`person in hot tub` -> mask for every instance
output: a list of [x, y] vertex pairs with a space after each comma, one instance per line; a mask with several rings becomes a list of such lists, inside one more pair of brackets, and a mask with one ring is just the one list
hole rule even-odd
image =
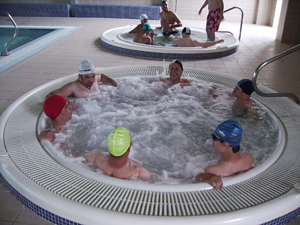
[[168, 85], [182, 84], [181, 85], [181, 86], [188, 85], [192, 82], [191, 81], [187, 79], [181, 78], [183, 71], [183, 66], [181, 62], [182, 61], [177, 60], [173, 60], [169, 65], [169, 78], [160, 78], [160, 80]]
[[141, 13], [140, 18], [141, 23], [137, 25], [134, 29], [128, 32], [128, 34], [132, 34], [141, 33], [142, 31], [143, 25], [146, 23], [148, 23], [148, 16], [146, 14], [142, 14]]
[[[141, 33], [136, 33], [133, 38], [133, 41], [137, 43], [148, 44], [154, 44], [154, 34], [155, 33], [151, 32], [151, 27], [149, 23], [145, 23], [142, 28], [142, 29]], [[150, 37], [148, 36], [149, 34], [150, 32]]]
[[[255, 103], [252, 101], [250, 97], [254, 90], [252, 85], [252, 81], [249, 79], [241, 79], [236, 85], [236, 86], [231, 93], [228, 93], [229, 97], [231, 97], [236, 100], [233, 102], [232, 109], [234, 115], [239, 116], [247, 117], [258, 118], [257, 109], [257, 107], [255, 107]], [[214, 97], [212, 98], [217, 98], [219, 95], [215, 86], [210, 89], [210, 94]]]
[[55, 139], [55, 137], [54, 133], [58, 133], [61, 132], [61, 127], [68, 121], [72, 118], [72, 112], [75, 107], [76, 106], [72, 103], [66, 100], [64, 96], [58, 95], [54, 95], [49, 97], [43, 102], [43, 110], [46, 115], [51, 119], [51, 129], [46, 131], [41, 132], [38, 137], [39, 141], [45, 139], [51, 142]]
[[157, 27], [157, 29], [162, 29], [164, 35], [169, 35], [173, 34], [174, 35], [178, 34], [178, 29], [177, 31], [176, 27], [181, 27], [182, 25], [182, 24], [178, 16], [174, 12], [169, 10], [168, 6], [168, 2], [165, 0], [164, 0], [161, 2], [161, 6], [162, 12], [159, 13], [161, 25], [160, 27]]
[[224, 42], [223, 38], [217, 41], [207, 42], [200, 42], [196, 40], [194, 40], [190, 37], [191, 35], [191, 29], [187, 27], [183, 27], [185, 28], [182, 31], [182, 38], [178, 39], [173, 41], [174, 44], [172, 45], [175, 47], [197, 47], [195, 46], [204, 47], [209, 47], [217, 44], [220, 43]]
[[88, 60], [87, 60], [80, 62], [78, 79], [65, 85], [60, 88], [49, 93], [46, 97], [46, 98], [51, 96], [54, 95], [61, 95], [65, 97], [75, 97], [79, 98], [86, 97], [91, 94], [100, 92], [98, 85], [99, 82], [107, 83], [112, 85], [117, 88], [118, 84], [115, 80], [114, 80], [103, 74], [95, 74], [95, 70], [94, 66], [92, 62]]
[[242, 132], [243, 130], [241, 126], [237, 121], [233, 120], [227, 120], [220, 124], [219, 124], [212, 135], [212, 141], [215, 152], [219, 153], [222, 155], [220, 160], [214, 165], [211, 165], [205, 168], [205, 173], [201, 173], [196, 176], [195, 181], [201, 181], [206, 182], [212, 185], [214, 189], [218, 189], [223, 187], [223, 183], [220, 176], [228, 176], [249, 170], [251, 168], [254, 161], [254, 157], [249, 153], [239, 154], [240, 144], [242, 137]]
[[101, 152], [91, 153], [84, 155], [84, 157], [88, 162], [95, 163], [97, 167], [101, 170], [106, 174], [113, 177], [125, 179], [131, 177], [138, 177], [143, 179], [147, 179], [152, 176], [150, 172], [143, 167], [137, 162], [128, 158], [131, 146], [131, 139], [129, 131], [124, 127], [118, 127], [109, 134], [107, 138], [107, 146], [110, 154], [106, 154]]

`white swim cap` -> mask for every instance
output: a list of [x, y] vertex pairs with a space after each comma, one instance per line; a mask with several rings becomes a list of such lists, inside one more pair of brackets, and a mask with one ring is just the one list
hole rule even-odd
[[145, 19], [149, 19], [148, 18], [146, 14], [142, 14], [141, 13], [140, 18], [141, 21]]
[[93, 63], [91, 61], [87, 60], [84, 60], [86, 61], [82, 61], [80, 64], [79, 69], [79, 74], [82, 75], [93, 73], [95, 73], [95, 69]]

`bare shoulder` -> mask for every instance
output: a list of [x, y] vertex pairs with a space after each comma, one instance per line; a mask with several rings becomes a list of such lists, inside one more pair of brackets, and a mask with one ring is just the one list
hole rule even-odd
[[96, 78], [97, 82], [100, 82], [101, 80], [101, 78], [103, 74], [99, 73], [101, 74], [96, 74]]
[[130, 160], [130, 164], [132, 169], [134, 170], [138, 177], [142, 178], [143, 179], [147, 179], [151, 177], [152, 176], [150, 172], [146, 169], [139, 163], [133, 160]]
[[187, 79], [183, 79], [185, 78], [181, 79], [182, 83], [191, 83], [191, 81]]
[[133, 159], [128, 159], [129, 162], [131, 167], [135, 168], [140, 167], [142, 167], [142, 165], [136, 161], [132, 160]]
[[205, 172], [208, 173], [219, 175], [220, 173], [220, 169], [221, 165], [210, 165], [205, 168]]
[[242, 154], [241, 154], [243, 161], [249, 162], [251, 165], [254, 161], [254, 158], [252, 154], [247, 152]]
[[160, 81], [165, 82], [166, 82], [170, 79], [166, 78], [160, 78]]

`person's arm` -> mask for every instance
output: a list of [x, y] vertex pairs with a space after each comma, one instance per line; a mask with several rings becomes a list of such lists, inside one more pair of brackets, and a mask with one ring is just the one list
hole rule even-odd
[[55, 135], [54, 134], [51, 130], [49, 130], [41, 132], [38, 136], [38, 138], [40, 141], [45, 139], [46, 140], [50, 141], [51, 142], [55, 139]]
[[128, 33], [128, 34], [139, 33], [141, 30], [141, 24], [140, 24], [138, 25], [137, 25], [134, 29], [129, 32]]
[[151, 174], [148, 170], [143, 167], [140, 167], [138, 175], [138, 177], [143, 179], [147, 179], [151, 178], [152, 175]]
[[74, 94], [73, 91], [74, 86], [74, 82], [70, 82], [72, 83], [69, 83], [65, 85], [60, 88], [53, 91], [49, 93], [46, 97], [47, 98], [54, 95], [60, 95], [66, 97], [68, 97]]
[[118, 85], [118, 83], [113, 79], [103, 74], [102, 73], [99, 81], [103, 82], [104, 83], [109, 83], [115, 87], [119, 86]]
[[219, 2], [221, 14], [220, 16], [220, 20], [223, 21], [224, 19], [223, 13], [224, 11], [224, 5], [223, 0], [218, 0]]
[[217, 41], [207, 42], [199, 42], [196, 40], [194, 40], [194, 42], [196, 46], [200, 46], [206, 48], [204, 47], [209, 47], [217, 44], [220, 43], [225, 42], [223, 41], [225, 40], [221, 39]]
[[203, 5], [200, 9], [198, 13], [199, 16], [201, 14], [203, 9], [208, 5], [208, 0], [206, 0]]
[[174, 40], [172, 46], [173, 47], [180, 47], [181, 43], [181, 39], [177, 39], [179, 40]]
[[153, 30], [150, 31], [151, 44], [154, 44], [154, 34], [155, 34]]
[[160, 20], [161, 26], [160, 27], [156, 27], [156, 29], [162, 29], [163, 26], [162, 25], [161, 13], [159, 13]]
[[223, 183], [220, 177], [214, 174], [208, 173], [206, 173], [208, 172], [199, 174], [195, 177], [195, 181], [205, 182], [208, 183], [213, 186], [214, 189], [218, 189], [223, 187]]
[[182, 24], [179, 18], [176, 14], [177, 13], [172, 12], [173, 14], [173, 18], [176, 23], [177, 24], [170, 24], [172, 28], [173, 26], [174, 28], [177, 27], [181, 27], [182, 25]]
[[210, 94], [213, 98], [217, 98], [219, 95], [217, 92], [215, 87], [213, 85], [210, 90], [209, 88], [209, 92]]

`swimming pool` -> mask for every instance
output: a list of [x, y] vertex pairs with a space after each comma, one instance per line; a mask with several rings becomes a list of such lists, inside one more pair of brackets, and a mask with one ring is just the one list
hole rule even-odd
[[[128, 181], [106, 176], [97, 175], [98, 180], [85, 175], [90, 173], [73, 165], [67, 168], [45, 151], [37, 140], [38, 127], [37, 122], [42, 112], [42, 103], [46, 94], [66, 83], [75, 80], [78, 75], [74, 74], [48, 83], [37, 88], [26, 94], [13, 103], [1, 116], [0, 142], [0, 165], [1, 177], [12, 193], [24, 204], [39, 215], [57, 224], [72, 224], [72, 221], [83, 224], [95, 224], [99, 223], [108, 224], [169, 224], [181, 224], [185, 223], [194, 224], [283, 224], [293, 220], [300, 213], [299, 202], [300, 193], [293, 187], [299, 180], [300, 168], [299, 139], [300, 131], [297, 122], [300, 117], [300, 107], [287, 98], [264, 98], [253, 93], [253, 98], [262, 103], [275, 114], [281, 129], [281, 138], [279, 149], [270, 160], [255, 169], [228, 179], [224, 179], [224, 188], [220, 190], [212, 190], [208, 184], [200, 183], [185, 185], [159, 185]], [[133, 67], [121, 67], [102, 69], [98, 68], [97, 72], [104, 73], [111, 77], [153, 75], [162, 71], [162, 67], [137, 66]], [[192, 76], [196, 78], [224, 85], [233, 88], [237, 82], [237, 78], [201, 70], [185, 68], [183, 76]], [[269, 89], [259, 85], [260, 90], [267, 92], [274, 92]], [[51, 143], [44, 141], [45, 148], [51, 148]]]
[[[18, 36], [8, 45], [8, 49], [6, 50], [10, 51], [27, 43], [38, 38], [51, 32], [55, 30], [56, 29], [41, 29], [25, 28], [22, 28], [18, 29]], [[15, 30], [14, 28], [2, 28], [4, 27], [0, 28], [0, 52], [4, 54], [4, 47], [7, 42], [13, 37]]]
[[[0, 56], [0, 72], [18, 62], [24, 59], [34, 53], [65, 36], [74, 31], [80, 28], [80, 26], [18, 26], [19, 29], [37, 29], [42, 30], [44, 29], [49, 30], [53, 30], [53, 31], [49, 33], [35, 39], [27, 43], [8, 52], [11, 55], [7, 56]], [[9, 25], [0, 25], [0, 28], [13, 28], [13, 26]]]

